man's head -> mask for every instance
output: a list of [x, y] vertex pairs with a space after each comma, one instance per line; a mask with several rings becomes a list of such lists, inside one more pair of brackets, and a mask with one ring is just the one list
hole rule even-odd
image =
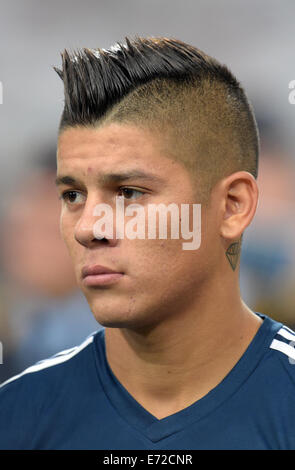
[[[63, 69], [57, 71], [63, 80], [65, 88], [65, 105], [60, 124], [58, 151], [58, 177], [70, 176], [72, 180], [62, 178], [61, 190], [76, 191], [73, 202], [64, 203], [61, 218], [61, 229], [74, 261], [78, 280], [99, 322], [112, 326], [135, 325], [140, 317], [142, 325], [151, 322], [154, 314], [160, 319], [164, 311], [189, 307], [203, 286], [216, 280], [228, 266], [224, 266], [225, 251], [238, 241], [254, 214], [257, 201], [256, 183], [258, 155], [258, 137], [255, 119], [243, 89], [227, 68], [197, 49], [177, 40], [138, 38], [105, 50], [93, 50], [85, 49], [71, 55], [66, 50], [63, 54]], [[181, 250], [183, 240], [120, 240], [110, 237], [106, 240], [95, 239], [93, 235], [94, 217], [93, 211], [96, 204], [107, 203], [114, 206], [115, 197], [123, 186], [140, 190], [132, 201], [142, 204], [146, 213], [149, 203], [163, 204], [202, 203], [207, 209], [202, 215], [202, 245], [196, 252]], [[116, 284], [98, 288], [86, 286], [81, 277], [81, 269], [86, 264], [100, 264], [125, 274]], [[129, 177], [122, 180], [122, 173], [147, 173], [153, 178]], [[235, 254], [228, 253], [228, 259], [233, 259]]]

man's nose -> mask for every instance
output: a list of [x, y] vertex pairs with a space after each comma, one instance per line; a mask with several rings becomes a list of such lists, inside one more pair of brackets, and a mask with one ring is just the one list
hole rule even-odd
[[[85, 205], [82, 213], [75, 227], [75, 231], [74, 235], [77, 242], [86, 247], [89, 247], [107, 242], [111, 246], [116, 244], [117, 242], [114, 224], [113, 210], [111, 206], [102, 203], [98, 203], [98, 199], [88, 199]], [[104, 224], [98, 223], [102, 215], [103, 217]], [[103, 225], [103, 231], [101, 228]]]

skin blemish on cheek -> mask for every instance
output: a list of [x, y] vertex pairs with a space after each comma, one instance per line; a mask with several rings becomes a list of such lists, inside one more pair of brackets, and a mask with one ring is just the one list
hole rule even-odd
[[88, 173], [92, 173], [93, 169], [92, 167], [88, 167], [87, 171]]

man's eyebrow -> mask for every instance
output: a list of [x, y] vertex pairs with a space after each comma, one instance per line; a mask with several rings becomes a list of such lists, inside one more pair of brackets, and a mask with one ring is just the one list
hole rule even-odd
[[[118, 183], [132, 179], [140, 179], [152, 182], [164, 183], [164, 179], [156, 175], [137, 170], [128, 171], [117, 173], [111, 173], [101, 174], [96, 180], [101, 184]], [[70, 176], [58, 176], [55, 181], [56, 185], [69, 185], [82, 184], [80, 181]]]
[[131, 170], [133, 171], [129, 171], [117, 173], [113, 173], [105, 174], [101, 175], [98, 179], [100, 183], [104, 184], [109, 183], [116, 183], [132, 179], [140, 179], [149, 181], [154, 182], [152, 181], [164, 183], [163, 179], [156, 175], [138, 170]]
[[78, 180], [77, 180], [70, 176], [59, 176], [55, 178], [55, 183], [57, 186], [62, 185], [73, 185], [78, 183]]

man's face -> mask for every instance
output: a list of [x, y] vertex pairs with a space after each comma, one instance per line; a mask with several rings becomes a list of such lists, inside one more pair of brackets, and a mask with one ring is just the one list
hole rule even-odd
[[[171, 239], [170, 220], [168, 216], [167, 239], [151, 239], [146, 235], [144, 239], [116, 238], [116, 196], [124, 197], [125, 210], [131, 204], [140, 204], [143, 208], [146, 219], [149, 204], [168, 204], [175, 203], [180, 208], [182, 204], [197, 204], [195, 197], [196, 192], [189, 174], [181, 163], [171, 159], [160, 140], [147, 131], [132, 125], [112, 124], [94, 129], [78, 127], [67, 129], [61, 133], [58, 143], [58, 179], [68, 175], [74, 181], [64, 180], [59, 186], [59, 194], [70, 191], [69, 197], [62, 201], [61, 220], [61, 232], [73, 260], [78, 283], [84, 294], [97, 321], [105, 326], [139, 328], [153, 325], [193, 304], [200, 288], [211, 268], [208, 259], [208, 229], [203, 243], [205, 225], [209, 225], [202, 215], [202, 243], [198, 250], [183, 250], [181, 232], [178, 239]], [[94, 226], [98, 219], [94, 212], [95, 207], [101, 203], [108, 204], [114, 211], [114, 236], [101, 240], [94, 237]], [[99, 265], [124, 274], [109, 284], [90, 285], [82, 275], [82, 267]], [[214, 258], [214, 248], [211, 243], [211, 254]], [[125, 214], [125, 222], [131, 219]]]

